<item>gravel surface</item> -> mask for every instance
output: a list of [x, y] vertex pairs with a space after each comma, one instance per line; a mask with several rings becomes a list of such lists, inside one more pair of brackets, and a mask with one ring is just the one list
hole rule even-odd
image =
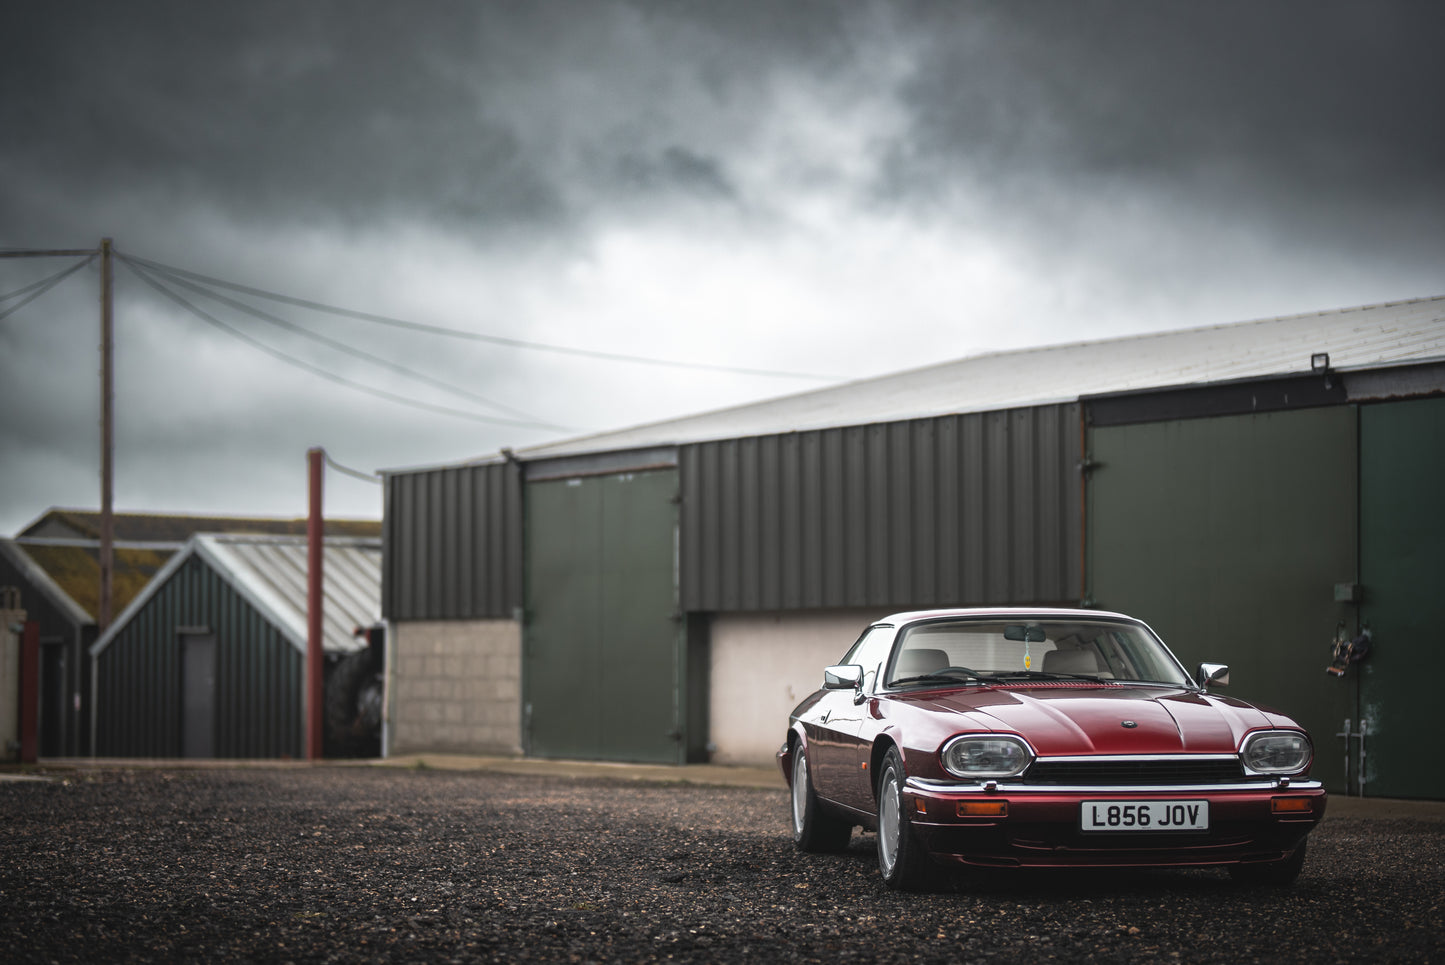
[[391, 768], [318, 768], [80, 771], [47, 781], [0, 781], [0, 915], [7, 962], [235, 960], [239, 961], [856, 962], [1238, 962], [1445, 961], [1445, 823], [1329, 818], [1313, 836], [1304, 874], [1290, 890], [1243, 890], [1218, 871], [1013, 874], [974, 880], [947, 894], [899, 895], [884, 891], [873, 863], [873, 835], [855, 834], [851, 852], [832, 856], [797, 855], [790, 846], [784, 792]]

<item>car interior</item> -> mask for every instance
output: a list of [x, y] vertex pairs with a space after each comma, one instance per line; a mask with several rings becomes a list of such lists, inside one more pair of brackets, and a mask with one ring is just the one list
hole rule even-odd
[[1051, 674], [1092, 676], [1102, 680], [1125, 679], [1166, 679], [1170, 674], [1145, 673], [1151, 659], [1127, 638], [1132, 631], [1114, 632], [1109, 628], [1074, 624], [1053, 625], [973, 624], [944, 624], [914, 627], [908, 634], [894, 664], [891, 681], [928, 674], [952, 667], [962, 667], [986, 674], [1030, 671]]

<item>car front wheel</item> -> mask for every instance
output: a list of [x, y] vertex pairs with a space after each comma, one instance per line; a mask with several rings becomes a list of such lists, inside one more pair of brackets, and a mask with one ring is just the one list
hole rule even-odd
[[847, 849], [853, 825], [823, 811], [812, 785], [805, 749], [800, 742], [794, 746], [792, 766], [791, 793], [791, 809], [794, 844], [798, 850], [806, 852], [835, 852]]
[[904, 805], [903, 788], [905, 777], [901, 756], [895, 747], [890, 749], [885, 756], [878, 785], [877, 805], [878, 811], [877, 851], [879, 867], [885, 884], [892, 889], [904, 891], [927, 890], [937, 885], [941, 876], [940, 868], [933, 863], [915, 835], [908, 810]]

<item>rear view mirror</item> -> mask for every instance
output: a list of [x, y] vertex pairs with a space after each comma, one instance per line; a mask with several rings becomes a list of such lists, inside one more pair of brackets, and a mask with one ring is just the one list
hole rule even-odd
[[1227, 665], [1211, 663], [1201, 663], [1197, 669], [1196, 679], [1200, 687], [1207, 689], [1210, 685], [1221, 686], [1227, 686], [1229, 682], [1229, 669]]
[[823, 687], [828, 690], [851, 690], [860, 688], [864, 672], [862, 666], [856, 665], [839, 665], [825, 668], [824, 672]]
[[1045, 633], [1042, 627], [1021, 625], [1006, 625], [1004, 635], [1006, 640], [1021, 642], [1045, 642]]

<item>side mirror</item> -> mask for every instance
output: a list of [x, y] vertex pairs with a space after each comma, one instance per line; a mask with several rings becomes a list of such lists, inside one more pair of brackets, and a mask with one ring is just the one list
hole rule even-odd
[[1207, 689], [1210, 685], [1225, 686], [1229, 685], [1229, 669], [1227, 665], [1211, 663], [1200, 663], [1195, 679], [1201, 687]]
[[862, 666], [856, 665], [839, 665], [825, 668], [823, 682], [824, 689], [831, 690], [857, 690], [861, 685], [864, 673]]

